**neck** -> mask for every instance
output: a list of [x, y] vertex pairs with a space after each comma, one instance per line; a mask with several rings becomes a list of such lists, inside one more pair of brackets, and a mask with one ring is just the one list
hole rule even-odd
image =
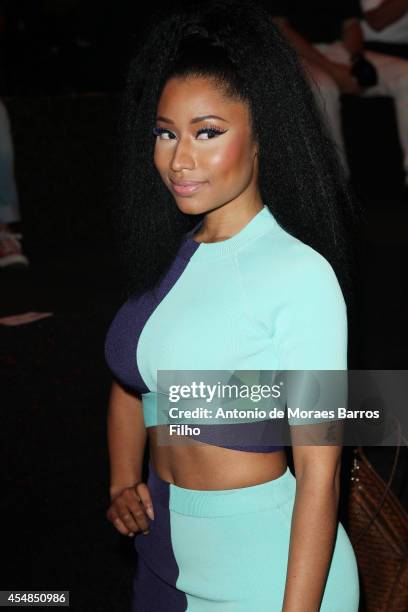
[[264, 206], [259, 194], [251, 200], [243, 200], [235, 199], [206, 213], [199, 231], [193, 238], [197, 241], [211, 243], [225, 240], [231, 237], [240, 231]]

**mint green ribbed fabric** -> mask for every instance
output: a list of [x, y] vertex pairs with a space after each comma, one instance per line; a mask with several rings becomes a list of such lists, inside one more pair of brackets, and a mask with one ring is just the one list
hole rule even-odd
[[[135, 357], [141, 374], [150, 392], [143, 397], [144, 418], [147, 428], [157, 423], [156, 397], [158, 370], [347, 370], [347, 315], [345, 302], [336, 276], [329, 262], [319, 253], [290, 234], [279, 225], [266, 205], [241, 231], [225, 241], [199, 244], [181, 275], [148, 319], [141, 333]], [[307, 421], [292, 419], [290, 425]]]

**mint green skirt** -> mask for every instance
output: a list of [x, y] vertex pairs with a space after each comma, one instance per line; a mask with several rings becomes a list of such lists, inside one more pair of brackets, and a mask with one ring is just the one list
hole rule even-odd
[[[150, 464], [148, 484], [153, 500], [155, 520], [150, 522], [149, 535], [137, 534], [134, 539], [137, 556], [137, 567], [133, 584], [132, 612], [281, 612], [285, 587], [292, 514], [295, 497], [296, 479], [288, 467], [285, 473], [272, 481], [244, 488], [223, 490], [193, 490], [180, 487], [161, 479]], [[342, 524], [338, 522], [334, 550], [323, 597], [320, 612], [357, 612], [359, 604], [359, 580], [355, 554], [348, 536]]]

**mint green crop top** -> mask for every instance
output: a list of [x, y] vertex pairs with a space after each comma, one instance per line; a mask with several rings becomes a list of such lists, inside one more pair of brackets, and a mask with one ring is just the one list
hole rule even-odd
[[[279, 225], [269, 208], [265, 206], [238, 233], [226, 240], [213, 243], [196, 243], [193, 236], [200, 224], [196, 225], [185, 237], [171, 266], [156, 290], [130, 297], [121, 307], [108, 330], [105, 345], [106, 360], [115, 377], [126, 386], [136, 391], [142, 398], [145, 427], [157, 426], [157, 370], [347, 370], [347, 314], [345, 301], [333, 268], [321, 254], [290, 234]], [[277, 448], [248, 445], [240, 445], [241, 449], [263, 452]], [[225, 446], [220, 439], [217, 445]]]

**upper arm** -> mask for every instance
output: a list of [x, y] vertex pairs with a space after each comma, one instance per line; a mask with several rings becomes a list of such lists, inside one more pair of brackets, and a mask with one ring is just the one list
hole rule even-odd
[[338, 280], [332, 267], [324, 257], [311, 249], [297, 256], [292, 263], [286, 275], [281, 307], [276, 320], [276, 340], [282, 369], [293, 370], [338, 370], [347, 369], [347, 307]]
[[[337, 408], [344, 407], [347, 400], [347, 359], [348, 337], [347, 307], [339, 283], [333, 269], [327, 260], [311, 249], [296, 257], [288, 274], [286, 291], [276, 323], [276, 343], [279, 359], [279, 365], [286, 378], [285, 398], [288, 411], [288, 422], [291, 428], [292, 444], [308, 441], [316, 444], [339, 439], [340, 429], [335, 429], [333, 434], [333, 421], [337, 421]], [[289, 408], [293, 410], [314, 411], [309, 414], [289, 412]]]
[[[277, 344], [279, 352], [281, 369], [295, 371], [289, 373], [291, 382], [286, 391], [287, 405], [308, 410], [330, 410], [343, 401], [344, 394], [347, 390], [347, 341], [348, 333], [346, 304], [338, 280], [332, 267], [324, 257], [312, 250], [307, 250], [293, 265], [289, 278], [285, 301], [278, 319]], [[339, 475], [341, 446], [322, 444], [335, 418], [312, 418], [288, 418], [291, 431], [296, 476], [311, 474], [322, 482]], [[308, 440], [309, 433], [311, 442], [301, 444], [298, 440]], [[312, 424], [308, 431], [302, 426]], [[333, 373], [324, 370], [340, 370]]]
[[140, 396], [136, 393], [127, 388], [114, 377], [113, 378], [110, 393], [109, 406], [116, 405], [125, 405], [132, 408], [136, 407], [141, 408], [142, 406], [142, 401]]
[[108, 408], [108, 423], [116, 428], [119, 424], [125, 435], [134, 436], [136, 431], [140, 440], [146, 438], [146, 430], [144, 422], [143, 405], [141, 398], [133, 391], [129, 390], [114, 378], [112, 382], [109, 399]]

